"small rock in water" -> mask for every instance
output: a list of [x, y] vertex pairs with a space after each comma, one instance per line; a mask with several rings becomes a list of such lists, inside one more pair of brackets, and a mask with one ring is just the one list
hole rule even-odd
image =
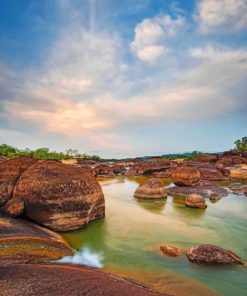
[[197, 194], [189, 194], [187, 197], [186, 195], [185, 204], [188, 208], [189, 207], [203, 209], [207, 208], [207, 207], [206, 203], [204, 199], [201, 195]]
[[213, 193], [210, 195], [210, 199], [212, 202], [216, 202], [220, 200], [222, 198], [217, 194]]
[[243, 191], [244, 187], [241, 183], [234, 183], [230, 185], [229, 184], [229, 189], [231, 189], [233, 191]]
[[244, 263], [241, 257], [229, 250], [224, 249], [218, 246], [207, 244], [205, 245], [200, 245], [192, 247], [186, 254], [187, 257], [190, 261], [198, 263], [213, 264], [244, 264]]
[[158, 179], [154, 178], [149, 180], [138, 186], [134, 194], [135, 199], [136, 198], [147, 199], [164, 198], [167, 197], [167, 192], [165, 187], [162, 181]]
[[181, 254], [178, 248], [177, 248], [173, 246], [166, 245], [162, 245], [161, 247], [160, 245], [160, 250], [163, 254], [171, 256], [179, 256]]

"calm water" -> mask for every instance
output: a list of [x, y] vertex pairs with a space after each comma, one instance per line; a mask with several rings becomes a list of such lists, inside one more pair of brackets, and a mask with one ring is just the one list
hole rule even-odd
[[220, 295], [239, 296], [246, 295], [247, 287], [247, 266], [216, 267], [202, 266], [190, 263], [185, 256], [175, 257], [168, 257], [161, 254], [158, 247], [162, 244], [169, 244], [185, 249], [197, 244], [212, 243], [233, 250], [247, 260], [247, 238], [246, 234], [247, 224], [247, 198], [243, 195], [236, 195], [232, 194], [214, 204], [207, 200], [208, 208], [204, 210], [186, 208], [183, 204], [181, 199], [169, 196], [165, 201], [164, 206], [159, 207], [154, 205], [154, 201], [139, 201], [133, 198], [133, 194], [141, 179], [129, 179], [120, 177], [115, 179], [102, 181], [100, 182], [104, 192], [106, 201], [106, 218], [92, 223], [86, 228], [76, 232], [64, 234], [65, 239], [78, 251], [77, 255], [73, 258], [73, 262], [89, 264], [103, 268], [103, 270], [145, 283], [161, 291], [177, 295]]

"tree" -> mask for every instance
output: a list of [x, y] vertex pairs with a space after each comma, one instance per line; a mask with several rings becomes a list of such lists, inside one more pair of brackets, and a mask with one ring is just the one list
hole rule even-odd
[[247, 151], [247, 137], [243, 137], [242, 139], [239, 139], [234, 142], [235, 146], [235, 149], [242, 152], [243, 151]]

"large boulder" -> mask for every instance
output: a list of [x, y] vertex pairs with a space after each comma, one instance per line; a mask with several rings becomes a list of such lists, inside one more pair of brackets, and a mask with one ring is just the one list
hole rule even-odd
[[186, 196], [185, 200], [185, 204], [187, 207], [203, 209], [207, 208], [207, 207], [206, 203], [204, 199], [201, 195], [197, 194], [188, 194], [190, 195]]
[[245, 165], [240, 165], [234, 166], [230, 168], [230, 174], [231, 178], [240, 179], [247, 179], [247, 165], [243, 164]]
[[178, 186], [194, 186], [198, 184], [200, 180], [201, 175], [199, 170], [195, 168], [187, 166], [182, 166], [177, 168], [172, 172], [171, 177], [173, 183]]
[[199, 263], [216, 264], [243, 264], [243, 260], [236, 254], [229, 250], [224, 249], [220, 247], [213, 245], [207, 244], [205, 245], [200, 245], [192, 247], [186, 254], [188, 259], [193, 262]]
[[163, 198], [167, 197], [167, 192], [163, 182], [160, 180], [155, 178], [153, 179], [148, 180], [142, 184], [139, 185], [136, 190], [134, 194], [134, 197], [144, 199], [152, 199]]
[[37, 260], [59, 259], [65, 256], [69, 256], [73, 254], [72, 250], [63, 240], [59, 235], [47, 229], [41, 227], [29, 222], [19, 219], [13, 219], [5, 217], [0, 217], [0, 262], [4, 261], [27, 262]]
[[[98, 182], [89, 170], [82, 167], [76, 167], [71, 165], [67, 165], [54, 161], [36, 161], [30, 166], [26, 166], [24, 171], [23, 169], [22, 159], [17, 159], [13, 162], [13, 160], [7, 161], [0, 165], [7, 164], [6, 172], [12, 172], [12, 174], [7, 174], [7, 178], [1, 171], [1, 189], [5, 194], [5, 199], [2, 198], [2, 207], [0, 207], [0, 211], [11, 216], [19, 216], [22, 212], [26, 216], [39, 224], [58, 231], [63, 231], [74, 230], [82, 227], [91, 221], [105, 216], [105, 206], [103, 192]], [[11, 165], [14, 162], [12, 170]], [[19, 162], [19, 170], [18, 167], [18, 160]]]
[[139, 175], [150, 174], [156, 172], [166, 171], [169, 168], [177, 165], [173, 162], [172, 162], [169, 160], [161, 158], [151, 158], [151, 159], [140, 161], [133, 165], [126, 173], [127, 176]]

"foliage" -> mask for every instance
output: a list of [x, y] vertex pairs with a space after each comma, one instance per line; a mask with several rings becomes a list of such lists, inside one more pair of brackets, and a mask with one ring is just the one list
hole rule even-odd
[[235, 149], [241, 152], [246, 151], [247, 151], [247, 137], [243, 137], [242, 139], [239, 139], [234, 142], [235, 146]]
[[182, 158], [189, 159], [189, 160], [193, 160], [197, 158], [198, 156], [205, 155], [205, 154], [199, 151], [194, 151], [192, 152], [185, 153], [179, 154], [169, 154], [163, 155], [163, 157], [168, 159], [171, 160]]
[[2, 144], [1, 146], [0, 144], [0, 156], [6, 157], [10, 158], [20, 156], [29, 156], [35, 158], [49, 160], [47, 159], [54, 160], [68, 159], [72, 158], [86, 160], [100, 160], [100, 157], [97, 155], [90, 155], [83, 153], [84, 154], [79, 154], [77, 150], [70, 149], [66, 150], [66, 153], [53, 151], [50, 151], [49, 148], [43, 147], [39, 148], [35, 150], [31, 150], [28, 148], [21, 150], [6, 144]]

